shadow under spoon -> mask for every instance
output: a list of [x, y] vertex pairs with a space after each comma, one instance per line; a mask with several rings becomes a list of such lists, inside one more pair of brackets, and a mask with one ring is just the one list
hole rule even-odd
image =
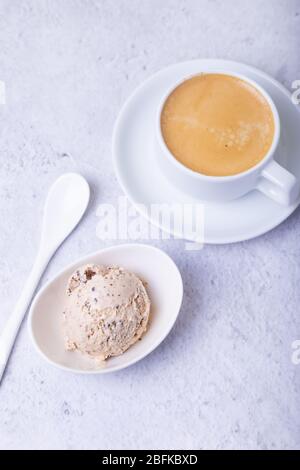
[[50, 189], [45, 203], [40, 244], [35, 262], [20, 297], [14, 310], [10, 315], [0, 336], [0, 383], [2, 377], [21, 324], [43, 272], [57, 249], [80, 221], [88, 205], [90, 193], [89, 186], [85, 179], [81, 175], [74, 173], [67, 173], [58, 178]]

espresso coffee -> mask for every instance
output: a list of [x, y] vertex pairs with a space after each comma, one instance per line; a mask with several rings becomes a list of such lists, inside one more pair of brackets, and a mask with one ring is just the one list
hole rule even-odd
[[164, 140], [168, 148], [174, 157], [185, 166], [201, 174], [212, 176], [228, 176], [243, 172], [254, 166], [262, 160], [270, 148], [274, 137], [275, 125], [272, 110], [266, 98], [251, 84], [237, 77], [223, 74], [209, 73], [198, 75], [186, 80], [173, 90], [164, 104], [161, 115], [161, 129]]

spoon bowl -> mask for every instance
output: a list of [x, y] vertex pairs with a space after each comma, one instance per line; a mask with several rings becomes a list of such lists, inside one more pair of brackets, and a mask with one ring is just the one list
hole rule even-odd
[[[47, 361], [56, 366], [66, 370], [80, 373], [95, 374], [117, 371], [133, 364], [147, 355], [157, 347], [169, 333], [177, 318], [181, 305], [183, 294], [182, 278], [178, 269], [169, 256], [159, 249], [149, 245], [137, 244], [125, 244], [104, 249], [89, 255], [79, 260], [62, 271], [42, 288], [34, 300], [31, 307], [28, 321], [30, 333], [33, 343], [38, 351]], [[65, 351], [61, 322], [66, 294], [66, 287], [68, 279], [75, 269], [87, 263], [91, 263], [103, 265], [118, 265], [134, 273], [146, 282], [146, 286], [151, 302], [151, 310], [149, 323], [147, 331], [143, 337], [120, 356], [110, 358], [101, 364], [77, 351]]]
[[66, 237], [76, 226], [85, 212], [90, 198], [90, 189], [88, 183], [80, 174], [74, 173], [67, 173], [60, 176], [55, 182], [49, 192], [45, 203], [41, 237], [41, 247], [44, 252], [50, 253], [56, 251], [57, 247], [64, 241]]

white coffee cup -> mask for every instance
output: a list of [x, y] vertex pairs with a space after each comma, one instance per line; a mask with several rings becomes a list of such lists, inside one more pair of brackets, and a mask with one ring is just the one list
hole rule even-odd
[[230, 73], [219, 70], [200, 71], [199, 73], [218, 73], [239, 78], [250, 84], [260, 92], [266, 99], [272, 111], [274, 120], [274, 136], [270, 149], [259, 163], [247, 170], [240, 173], [228, 176], [208, 176], [194, 171], [185, 166], [174, 157], [168, 148], [164, 140], [161, 129], [161, 114], [165, 103], [170, 94], [182, 83], [192, 76], [188, 76], [173, 84], [162, 98], [157, 112], [156, 125], [156, 133], [159, 149], [159, 163], [164, 174], [172, 183], [185, 192], [201, 200], [216, 201], [222, 202], [232, 200], [238, 198], [255, 189], [259, 190], [272, 199], [281, 204], [288, 205], [294, 203], [299, 194], [300, 188], [300, 184], [297, 178], [274, 160], [274, 155], [278, 146], [280, 138], [280, 121], [277, 109], [273, 101], [267, 92], [259, 85], [255, 82], [240, 74]]

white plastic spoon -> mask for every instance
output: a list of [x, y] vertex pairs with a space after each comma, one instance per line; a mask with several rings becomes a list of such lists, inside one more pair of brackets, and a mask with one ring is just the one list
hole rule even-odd
[[74, 173], [68, 173], [59, 177], [50, 189], [45, 204], [40, 244], [37, 256], [31, 272], [16, 306], [9, 318], [0, 336], [0, 382], [20, 326], [30, 303], [39, 281], [45, 269], [56, 250], [76, 226], [82, 217], [88, 205], [90, 193], [89, 186], [85, 179], [81, 175]]

